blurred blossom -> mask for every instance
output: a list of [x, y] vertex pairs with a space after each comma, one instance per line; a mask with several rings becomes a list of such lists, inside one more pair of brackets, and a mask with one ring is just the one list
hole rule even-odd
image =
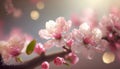
[[13, 4], [13, 0], [6, 0], [5, 5], [5, 9], [8, 14], [12, 14], [13, 13], [15, 8]]
[[[25, 45], [28, 40], [28, 36], [24, 34], [22, 33], [21, 29], [17, 28], [14, 28], [10, 33], [8, 40], [4, 41], [0, 41], [0, 54], [1, 54], [3, 59], [5, 63], [9, 61], [12, 57], [14, 58], [18, 56], [22, 53], [23, 53], [23, 50], [26, 46]], [[27, 36], [27, 38], [25, 37]]]
[[38, 11], [34, 10], [32, 11], [31, 11], [30, 15], [32, 20], [36, 20], [39, 19], [40, 15]]
[[15, 9], [13, 13], [13, 17], [17, 18], [21, 17], [22, 13], [23, 12], [19, 9]]
[[82, 20], [78, 14], [74, 14], [71, 16], [71, 20], [75, 26], [79, 26], [82, 21]]
[[88, 8], [84, 10], [83, 13], [83, 17], [87, 22], [87, 20], [93, 22], [94, 23], [95, 21], [95, 24], [97, 19], [97, 15], [95, 11], [95, 10]]

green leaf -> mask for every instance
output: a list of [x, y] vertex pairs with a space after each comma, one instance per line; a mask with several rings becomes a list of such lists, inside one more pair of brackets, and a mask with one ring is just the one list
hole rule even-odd
[[22, 62], [22, 58], [18, 57], [15, 58], [16, 62]]
[[33, 51], [36, 44], [36, 40], [32, 40], [28, 45], [26, 51], [27, 55], [30, 55]]

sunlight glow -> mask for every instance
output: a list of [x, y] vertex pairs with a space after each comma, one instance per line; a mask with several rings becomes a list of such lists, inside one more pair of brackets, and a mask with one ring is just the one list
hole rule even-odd
[[115, 61], [115, 54], [111, 52], [106, 52], [104, 53], [102, 58], [104, 63], [109, 64]]
[[40, 15], [38, 11], [34, 10], [33, 11], [32, 10], [30, 14], [31, 18], [31, 19], [36, 20], [40, 17]]
[[41, 1], [37, 3], [36, 6], [39, 10], [44, 9], [45, 5], [44, 6], [44, 2], [41, 2]]

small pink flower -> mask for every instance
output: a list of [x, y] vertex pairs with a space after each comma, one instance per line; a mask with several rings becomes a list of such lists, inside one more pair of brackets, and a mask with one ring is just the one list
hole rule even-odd
[[58, 66], [62, 65], [65, 61], [64, 60], [64, 59], [60, 57], [56, 57], [54, 60], [54, 64]]
[[46, 61], [45, 61], [41, 64], [41, 68], [44, 69], [49, 69], [49, 63]]
[[67, 41], [66, 44], [68, 47], [71, 47], [73, 43], [73, 39], [71, 39]]
[[65, 58], [69, 59], [72, 64], [76, 64], [79, 60], [79, 57], [74, 53], [69, 53], [67, 57]]
[[10, 55], [14, 57], [17, 56], [21, 53], [21, 50], [16, 46], [14, 47], [10, 47], [10, 52], [9, 50]]
[[36, 45], [34, 50], [35, 52], [36, 53], [40, 55], [44, 52], [45, 52], [45, 49], [41, 43], [40, 43]]

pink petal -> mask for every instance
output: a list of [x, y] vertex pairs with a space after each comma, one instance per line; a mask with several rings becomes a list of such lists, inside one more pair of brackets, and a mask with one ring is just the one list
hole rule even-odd
[[69, 53], [68, 56], [65, 57], [68, 59], [70, 59], [70, 61], [72, 64], [76, 64], [79, 60], [79, 57], [74, 53]]
[[45, 49], [49, 49], [54, 46], [54, 40], [48, 40], [48, 41], [44, 43], [44, 47]]
[[75, 26], [79, 26], [81, 22], [80, 17], [79, 18], [78, 14], [74, 14], [71, 16], [71, 20]]
[[51, 34], [46, 30], [45, 29], [41, 29], [39, 32], [40, 37], [46, 39], [50, 39], [51, 38]]

